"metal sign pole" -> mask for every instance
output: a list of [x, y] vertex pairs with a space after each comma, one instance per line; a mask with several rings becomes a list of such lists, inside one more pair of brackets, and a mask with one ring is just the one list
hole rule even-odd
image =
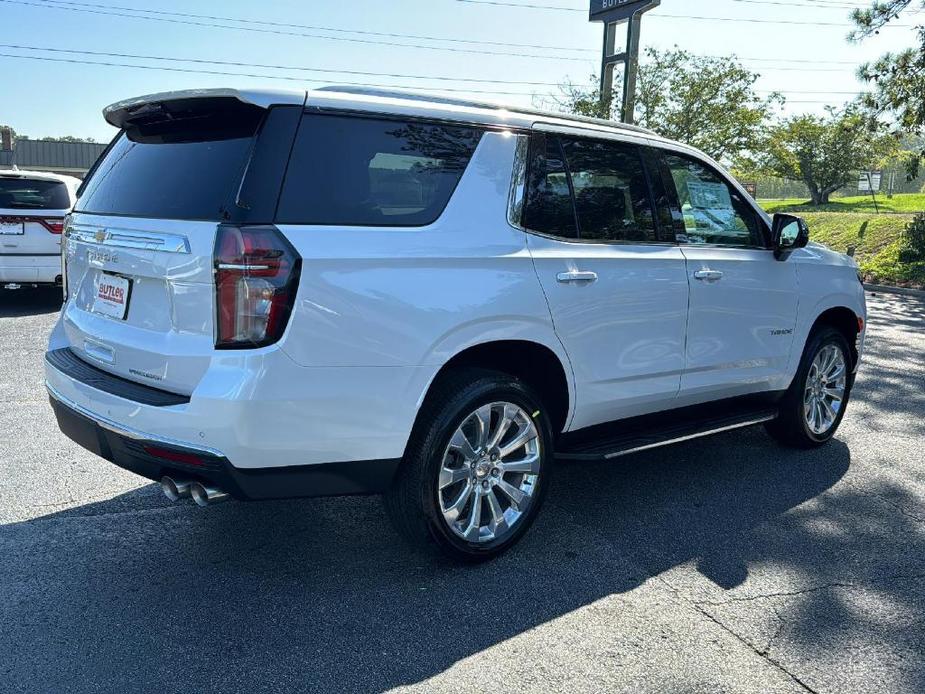
[[636, 12], [629, 22], [629, 30], [626, 65], [624, 73], [624, 83], [622, 117], [622, 123], [633, 124], [635, 120], [636, 89], [638, 72], [641, 23], [641, 12]]
[[[641, 23], [642, 14], [660, 5], [661, 0], [591, 0], [590, 20], [604, 22], [604, 37], [601, 68], [600, 95], [602, 102], [611, 103], [613, 96], [614, 68], [622, 63], [624, 67], [622, 104], [620, 113], [622, 122], [634, 123], [636, 88], [638, 72]], [[620, 53], [616, 53], [618, 27], [627, 24], [626, 50]]]
[[612, 99], [613, 91], [613, 78], [614, 68], [621, 56], [615, 55], [616, 43], [617, 23], [608, 23], [604, 22], [604, 40], [603, 55], [601, 71], [600, 93], [602, 101], [608, 102]]

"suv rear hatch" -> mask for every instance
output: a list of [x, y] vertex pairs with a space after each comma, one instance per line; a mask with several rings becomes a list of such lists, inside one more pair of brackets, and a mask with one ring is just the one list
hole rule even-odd
[[87, 178], [65, 232], [64, 251], [66, 296], [63, 325], [71, 351], [86, 362], [126, 379], [184, 395], [191, 395], [216, 352], [216, 305], [213, 255], [218, 227], [271, 223], [288, 154], [302, 108], [304, 92], [279, 106], [228, 89], [142, 98], [109, 107], [104, 115], [122, 130]]
[[60, 236], [65, 216], [71, 207], [71, 195], [65, 181], [3, 171], [0, 175], [0, 254], [20, 256], [45, 256], [56, 255], [59, 251]]

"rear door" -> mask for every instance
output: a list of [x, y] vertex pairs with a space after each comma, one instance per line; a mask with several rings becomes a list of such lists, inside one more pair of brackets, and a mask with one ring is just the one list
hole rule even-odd
[[684, 339], [688, 294], [684, 256], [674, 244], [671, 225], [658, 217], [661, 182], [647, 177], [642, 146], [629, 142], [587, 139], [549, 133], [533, 135], [523, 225], [530, 233], [528, 241], [540, 281], [547, 296], [555, 328], [568, 353], [576, 380], [576, 406], [572, 429], [672, 407], [677, 395], [684, 358]]
[[179, 393], [191, 394], [215, 351], [215, 292], [213, 254], [218, 224], [257, 224], [271, 222], [288, 154], [302, 108], [285, 106], [263, 109], [229, 97], [192, 99], [143, 105], [125, 127], [86, 182], [66, 231], [65, 254], [67, 299], [62, 323], [73, 352], [96, 366], [127, 379]]
[[60, 236], [65, 216], [71, 207], [71, 194], [65, 182], [55, 179], [23, 176], [12, 173], [0, 173], [0, 256], [12, 257], [53, 258], [60, 254]]
[[781, 388], [792, 345], [799, 295], [795, 264], [777, 261], [769, 246], [766, 226], [740, 189], [709, 163], [684, 153], [665, 151], [662, 156], [664, 178], [674, 200], [675, 209], [683, 216], [684, 231], [677, 236], [687, 264], [690, 300], [685, 368], [681, 381], [682, 398], [715, 399]]

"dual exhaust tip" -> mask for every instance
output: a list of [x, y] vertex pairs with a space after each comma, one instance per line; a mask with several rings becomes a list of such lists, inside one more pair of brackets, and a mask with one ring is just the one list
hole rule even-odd
[[175, 502], [183, 498], [191, 497], [198, 506], [202, 507], [223, 502], [230, 498], [227, 493], [215, 487], [208, 486], [196, 481], [175, 479], [165, 475], [161, 481], [161, 489], [169, 500]]

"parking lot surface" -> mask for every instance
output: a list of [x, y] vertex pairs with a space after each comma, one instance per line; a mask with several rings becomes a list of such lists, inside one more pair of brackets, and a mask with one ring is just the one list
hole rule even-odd
[[42, 385], [44, 342], [56, 317], [58, 292], [0, 294], [0, 692], [259, 691], [413, 691], [925, 692], [925, 331], [925, 301], [905, 295], [870, 296], [869, 352], [838, 439], [820, 451], [802, 452], [781, 449], [758, 427], [598, 465], [560, 464], [539, 521], [521, 544], [499, 560], [479, 567], [461, 567], [413, 553], [400, 544], [375, 497], [256, 504], [230, 503], [206, 509], [168, 502], [156, 486], [96, 458], [59, 434]]

